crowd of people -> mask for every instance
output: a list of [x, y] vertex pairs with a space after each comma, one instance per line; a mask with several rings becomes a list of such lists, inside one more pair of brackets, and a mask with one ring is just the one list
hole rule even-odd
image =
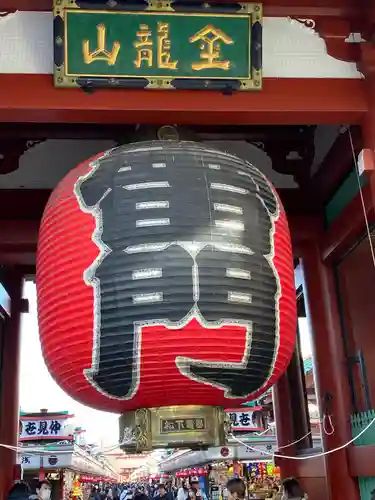
[[[12, 487], [8, 493], [7, 500], [50, 500], [51, 496], [51, 492], [52, 488], [49, 482], [45, 480], [41, 481], [36, 481], [33, 489], [26, 482], [20, 481], [16, 482]], [[35, 493], [32, 492], [35, 490]]]
[[170, 482], [157, 484], [142, 484], [130, 483], [103, 488], [98, 486], [93, 486], [89, 500], [189, 500], [208, 500], [206, 494], [200, 489], [199, 480], [193, 480], [189, 482], [183, 482], [179, 489]]
[[[89, 500], [210, 500], [204, 491], [200, 488], [199, 481], [189, 483], [185, 480], [178, 489], [170, 483], [154, 485], [145, 485], [129, 484], [119, 485], [103, 489], [93, 487]], [[277, 500], [306, 500], [307, 496], [296, 478], [288, 478], [280, 483], [274, 482], [269, 487], [265, 498]], [[248, 500], [257, 498], [256, 488], [252, 489], [251, 486], [256, 484], [251, 482], [250, 488], [241, 478], [233, 478], [228, 481], [227, 486], [227, 500]]]
[[[123, 484], [107, 486], [93, 486], [88, 500], [210, 500], [200, 486], [199, 480], [182, 483], [179, 488], [172, 486], [172, 483], [161, 483], [157, 485], [151, 484]], [[46, 481], [39, 481], [35, 489], [36, 494], [32, 494], [29, 485], [21, 481], [14, 484], [8, 494], [7, 500], [50, 500], [51, 496], [51, 485]], [[266, 498], [277, 500], [307, 500], [307, 496], [296, 478], [289, 478], [282, 481], [280, 487], [275, 483], [268, 492]], [[228, 500], [248, 500], [255, 497], [246, 483], [240, 478], [233, 478], [228, 481], [226, 488], [228, 496]]]

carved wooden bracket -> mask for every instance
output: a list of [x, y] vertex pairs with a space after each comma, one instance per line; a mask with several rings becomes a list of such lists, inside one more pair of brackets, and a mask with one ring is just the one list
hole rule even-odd
[[4, 11], [0, 11], [0, 21], [4, 18], [10, 14], [12, 14], [16, 12], [16, 9], [12, 10]]
[[325, 41], [328, 54], [337, 59], [349, 62], [358, 62], [360, 59], [360, 43], [351, 43], [350, 38], [352, 31], [350, 22], [342, 19], [335, 19], [335, 20], [324, 18], [320, 18], [316, 24], [316, 29], [320, 36]]
[[327, 53], [336, 59], [348, 62], [358, 62], [360, 59], [360, 52], [359, 43], [351, 43], [350, 36], [352, 32], [352, 27], [350, 21], [338, 18], [328, 18], [320, 17], [316, 19], [303, 19], [290, 17], [290, 18], [316, 33], [318, 35], [325, 41]]
[[41, 143], [45, 139], [41, 140], [32, 141], [25, 139], [4, 139], [0, 141], [0, 175], [4, 175], [12, 172], [18, 169], [19, 165], [19, 160], [22, 154], [37, 144]]
[[266, 137], [262, 143], [250, 142], [254, 145], [265, 151], [272, 161], [272, 169], [283, 175], [291, 175], [299, 186], [302, 187], [308, 183], [311, 178], [311, 169], [315, 155], [315, 145], [314, 141], [316, 126], [301, 126], [290, 136], [290, 140], [281, 142], [279, 138], [271, 136]]

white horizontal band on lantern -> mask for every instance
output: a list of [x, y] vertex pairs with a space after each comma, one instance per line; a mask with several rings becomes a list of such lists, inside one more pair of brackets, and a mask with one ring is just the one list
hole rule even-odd
[[147, 202], [140, 202], [136, 203], [136, 210], [150, 209], [165, 208], [169, 208], [169, 201], [151, 201]]
[[215, 226], [220, 227], [218, 228], [230, 229], [240, 231], [244, 231], [245, 228], [243, 223], [239, 221], [229, 220], [215, 220]]
[[123, 166], [125, 167], [121, 167], [118, 171], [119, 172], [131, 171], [132, 169], [132, 167], [130, 166]]
[[252, 302], [252, 298], [251, 294], [242, 293], [238, 292], [228, 292], [228, 301], [230, 302], [241, 303], [245, 303], [249, 304]]
[[142, 294], [138, 294], [132, 295], [132, 300], [134, 304], [147, 304], [151, 303], [162, 302], [163, 300], [163, 295], [162, 291], [157, 293]]
[[236, 186], [225, 184], [212, 182], [210, 185], [211, 189], [226, 191], [227, 191], [240, 194], [248, 194], [249, 192], [247, 189]]
[[214, 203], [214, 210], [217, 211], [222, 212], [226, 212], [233, 213], [241, 215], [243, 214], [243, 208], [241, 207], [230, 205], [218, 203]]
[[251, 279], [251, 272], [243, 269], [235, 268], [227, 268], [226, 271], [226, 276], [232, 278], [244, 279], [249, 280]]
[[160, 251], [165, 250], [171, 244], [168, 242], [164, 242], [162, 243], [152, 243], [142, 244], [130, 246], [125, 248], [125, 252], [130, 254], [135, 253], [149, 252]]
[[161, 218], [157, 219], [150, 219], [136, 220], [136, 227], [146, 227], [159, 226], [163, 226], [170, 225], [170, 219], [168, 218]]
[[250, 173], [238, 170], [237, 173], [240, 175], [248, 177], [252, 179], [253, 181], [253, 177]]
[[211, 169], [216, 170], [220, 170], [221, 166], [220, 168], [220, 165], [214, 164], [210, 164], [207, 166]]
[[123, 186], [124, 189], [129, 190], [149, 189], [156, 188], [161, 188], [170, 187], [170, 185], [168, 181], [157, 181], [153, 182], [148, 182], [133, 184]]
[[234, 244], [230, 243], [214, 243], [212, 244], [215, 250], [227, 252], [232, 253], [238, 253], [250, 255], [254, 255], [254, 252], [248, 247], [241, 245]]
[[166, 163], [153, 163], [152, 166], [152, 168], [166, 168]]
[[155, 146], [153, 147], [148, 147], [131, 149], [126, 152], [128, 154], [132, 154], [136, 152], [142, 152], [155, 151], [159, 151], [163, 149], [163, 147], [159, 146]]
[[136, 270], [132, 272], [132, 279], [134, 280], [145, 279], [158, 278], [162, 277], [162, 268], [151, 268], [147, 269], [144, 269]]

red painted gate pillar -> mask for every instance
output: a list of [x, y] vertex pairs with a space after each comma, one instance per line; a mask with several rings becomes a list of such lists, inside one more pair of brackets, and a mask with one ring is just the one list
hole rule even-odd
[[[277, 444], [279, 448], [277, 455], [295, 456], [295, 445], [288, 446], [295, 441], [293, 425], [290, 386], [286, 372], [280, 378], [273, 388], [273, 408], [276, 425]], [[280, 469], [282, 479], [291, 476], [295, 476], [295, 462], [290, 460], [277, 457], [276, 462]]]
[[362, 126], [363, 148], [372, 152], [372, 164], [369, 165], [370, 170], [365, 173], [368, 177], [371, 190], [373, 205], [375, 208], [375, 87], [375, 45], [373, 39], [373, 29], [375, 25], [375, 0], [370, 0], [363, 5], [365, 19], [367, 20], [369, 33], [371, 33], [370, 41], [360, 44], [361, 54], [360, 68], [365, 77], [365, 93], [368, 106], [368, 110], [362, 120]]
[[[2, 362], [0, 372], [0, 443], [13, 446], [17, 446], [18, 440], [19, 418], [19, 396], [20, 340], [20, 319], [22, 308], [22, 298], [23, 276], [16, 268], [13, 272], [9, 273], [9, 279], [5, 285], [11, 298], [11, 306], [10, 317], [5, 320], [1, 358]], [[13, 481], [16, 461], [16, 452], [0, 446], [0, 500], [4, 499]]]
[[[322, 262], [319, 247], [317, 241], [311, 241], [302, 251], [300, 255], [304, 273], [305, 287], [305, 301], [308, 319], [312, 328], [313, 350], [316, 368], [317, 393], [321, 415], [326, 411], [331, 413], [335, 432], [331, 435], [323, 434], [323, 450], [328, 451], [339, 447], [352, 439], [350, 417], [352, 411], [347, 373], [347, 362], [344, 351], [339, 314], [338, 312], [333, 270]], [[331, 500], [341, 499], [360, 500], [358, 485], [356, 479], [350, 477], [346, 450], [344, 449], [325, 456], [325, 460], [327, 479], [327, 484]]]

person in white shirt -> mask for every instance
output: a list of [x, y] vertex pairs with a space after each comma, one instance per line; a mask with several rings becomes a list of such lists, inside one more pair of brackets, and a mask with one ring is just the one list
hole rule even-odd
[[183, 482], [181, 487], [178, 490], [177, 496], [177, 500], [187, 500], [189, 497], [189, 490], [187, 485], [186, 482]]
[[192, 477], [190, 483], [191, 488], [189, 492], [189, 496], [191, 500], [207, 500], [207, 496], [200, 486], [200, 482], [198, 478], [196, 477]]
[[125, 500], [127, 496], [128, 492], [129, 491], [125, 488], [121, 493], [120, 498], [120, 500]]

